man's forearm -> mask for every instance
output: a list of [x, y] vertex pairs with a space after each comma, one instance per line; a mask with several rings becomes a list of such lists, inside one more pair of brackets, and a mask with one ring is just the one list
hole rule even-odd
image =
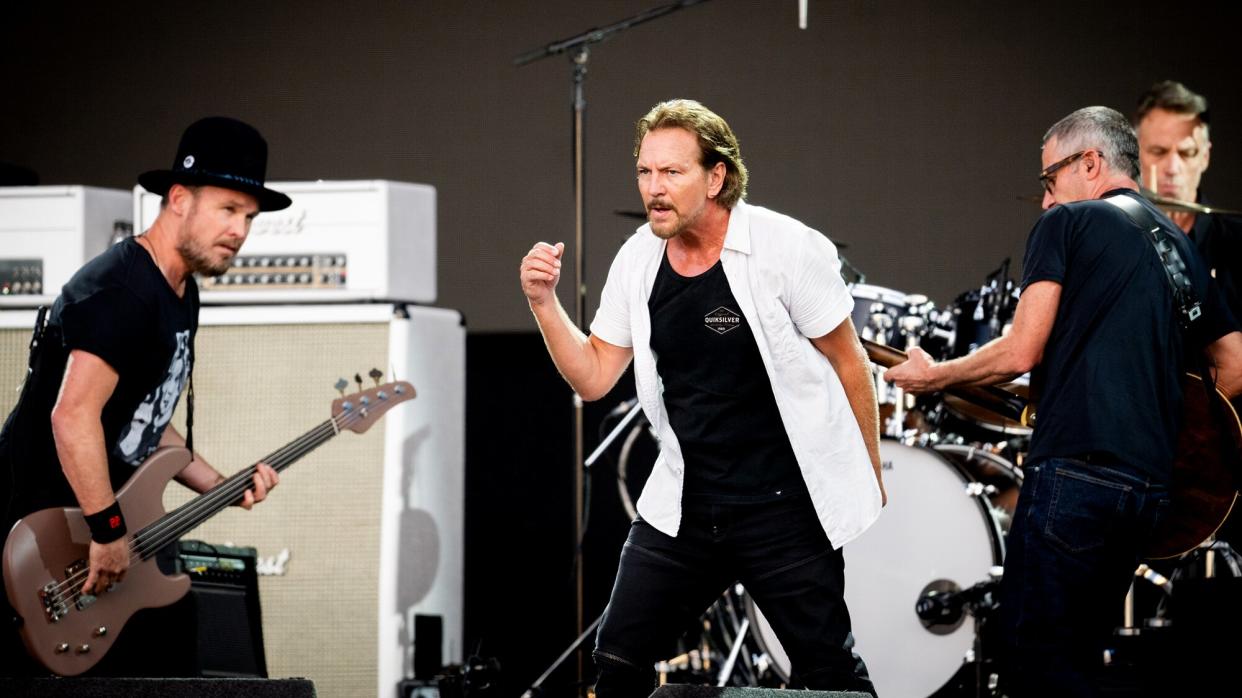
[[66, 478], [83, 512], [89, 514], [96, 513], [110, 506], [116, 500], [109, 473], [102, 423], [96, 418], [80, 413], [69, 413], [59, 410], [53, 414], [53, 432], [57, 454]]
[[838, 370], [838, 375], [841, 381], [852, 411], [858, 424], [874, 467], [878, 470], [880, 462], [879, 451], [879, 420], [876, 394], [870, 367], [860, 349], [857, 357], [843, 361]]
[[559, 302], [554, 298], [542, 304], [531, 304], [531, 308], [553, 362], [564, 379], [586, 401], [600, 398], [611, 386], [601, 389], [596, 378], [600, 374], [598, 357], [588, 337], [575, 326]]
[[984, 386], [1007, 382], [1031, 370], [1034, 364], [1014, 354], [1012, 344], [1007, 337], [1001, 337], [986, 344], [975, 352], [967, 356], [936, 364], [932, 370], [935, 376], [938, 390], [953, 386]]
[[[179, 473], [174, 477], [178, 482], [190, 489], [200, 493], [205, 492], [225, 480], [224, 476], [207, 462], [199, 453], [193, 453], [191, 462]], [[170, 424], [164, 431], [161, 437], [160, 446], [170, 446], [185, 447], [186, 443], [183, 436]]]

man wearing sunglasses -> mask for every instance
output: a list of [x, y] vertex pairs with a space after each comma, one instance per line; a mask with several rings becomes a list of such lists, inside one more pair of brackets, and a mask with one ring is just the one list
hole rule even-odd
[[[1058, 121], [1043, 138], [1041, 179], [1045, 211], [1028, 237], [1021, 294], [1011, 331], [967, 357], [937, 364], [916, 347], [909, 361], [888, 371], [885, 377], [911, 392], [929, 392], [960, 384], [995, 384], [1032, 371], [1032, 394], [1038, 398], [1038, 415], [1024, 469], [1025, 479], [1008, 539], [1001, 595], [1000, 633], [1005, 683], [1010, 696], [1097, 696], [1102, 656], [1140, 557], [1168, 505], [1168, 488], [1182, 404], [1181, 375], [1202, 353], [1217, 367], [1219, 386], [1232, 396], [1242, 390], [1242, 335], [1198, 254], [1173, 223], [1138, 193], [1139, 154], [1136, 136], [1123, 115], [1109, 108], [1088, 106]], [[1186, 285], [1174, 287], [1141, 219], [1148, 213], [1165, 245], [1184, 261]]]

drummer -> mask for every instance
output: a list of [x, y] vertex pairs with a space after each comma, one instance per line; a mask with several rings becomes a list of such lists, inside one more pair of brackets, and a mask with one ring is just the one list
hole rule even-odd
[[[1209, 204], [1200, 187], [1201, 178], [1209, 166], [1212, 144], [1210, 140], [1208, 101], [1177, 81], [1164, 81], [1155, 84], [1140, 97], [1132, 122], [1136, 128], [1140, 151], [1141, 172], [1146, 186], [1159, 196], [1202, 205]], [[1235, 318], [1242, 318], [1242, 216], [1174, 210], [1168, 214], [1174, 223], [1193, 240], [1223, 292]]]

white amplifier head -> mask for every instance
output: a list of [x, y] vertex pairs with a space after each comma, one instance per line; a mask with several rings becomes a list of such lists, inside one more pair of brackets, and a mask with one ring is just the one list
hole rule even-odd
[[[436, 191], [431, 185], [380, 180], [322, 181], [266, 183], [268, 187], [291, 196], [293, 203], [288, 209], [261, 214], [255, 219], [248, 238], [230, 270], [220, 277], [199, 280], [204, 304], [267, 303], [317, 303], [341, 301], [402, 301], [432, 304], [436, 297]], [[133, 197], [135, 232], [146, 230], [158, 216], [160, 197], [135, 186]]]
[[0, 307], [34, 307], [50, 303], [73, 274], [87, 261], [105, 251], [115, 232], [126, 235], [131, 228], [131, 197], [129, 191], [80, 186], [27, 186], [23, 187], [0, 187]]

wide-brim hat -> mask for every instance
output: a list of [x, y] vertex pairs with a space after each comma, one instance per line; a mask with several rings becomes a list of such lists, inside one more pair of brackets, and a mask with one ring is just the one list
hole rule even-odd
[[165, 196], [174, 183], [186, 185], [210, 185], [247, 193], [255, 197], [262, 212], [280, 210], [292, 205], [289, 196], [264, 187], [268, 148], [266, 142], [256, 129], [238, 120], [226, 117], [207, 117], [190, 125], [182, 136], [172, 168], [168, 170], [152, 170], [139, 175], [138, 180], [143, 187], [154, 194]]

